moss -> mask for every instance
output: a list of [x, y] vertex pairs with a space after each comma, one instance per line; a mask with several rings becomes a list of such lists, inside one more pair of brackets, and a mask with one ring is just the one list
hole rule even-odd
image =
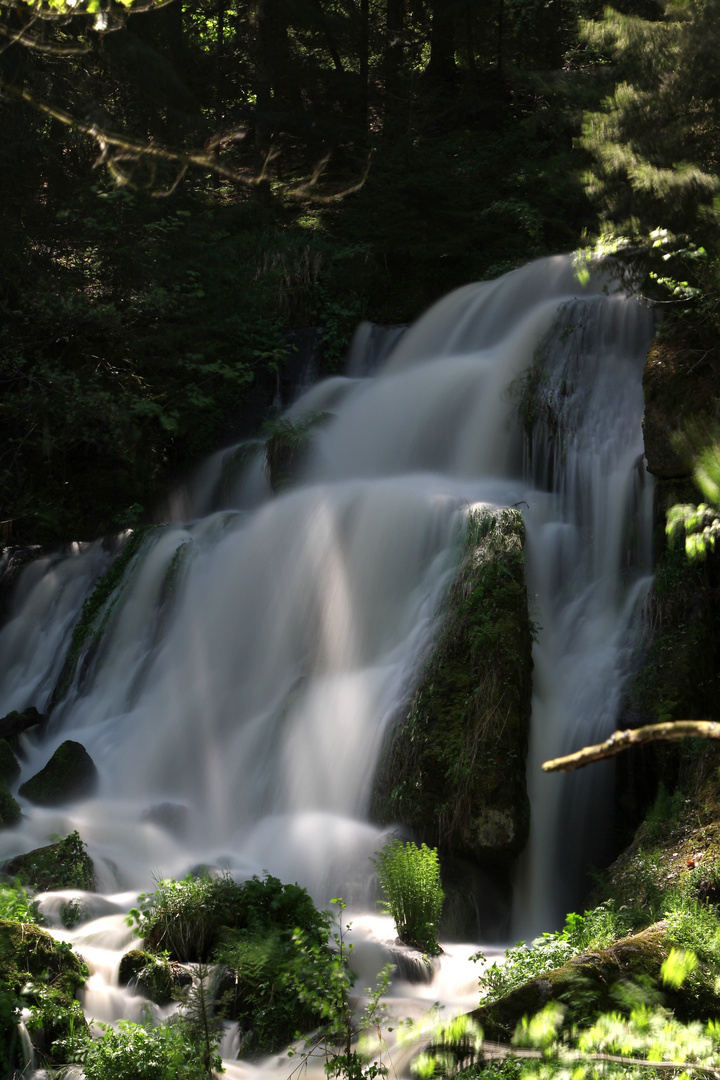
[[672, 1009], [681, 1020], [704, 1019], [717, 1013], [720, 1001], [712, 988], [715, 979], [708, 977], [703, 983], [697, 982], [695, 993], [660, 989], [660, 970], [671, 949], [665, 922], [659, 922], [636, 934], [618, 941], [607, 948], [588, 951], [572, 958], [560, 967], [528, 982], [492, 1004], [480, 1008], [473, 1013], [488, 1038], [505, 1042], [511, 1038], [519, 1021], [538, 1012], [552, 999], [566, 1005], [565, 1024], [584, 1023], [607, 1011], [621, 1010], [640, 1000], [662, 1002]]
[[524, 526], [518, 510], [482, 510], [470, 512], [461, 562], [448, 601], [446, 615], [434, 650], [427, 662], [404, 719], [392, 730], [375, 784], [373, 815], [382, 822], [401, 821], [416, 830], [424, 841], [450, 852], [482, 862], [506, 862], [525, 846], [529, 825], [529, 807], [524, 776], [530, 711], [532, 628], [528, 613], [523, 554]]
[[714, 555], [701, 564], [689, 563], [682, 546], [666, 548], [661, 556], [647, 608], [651, 632], [650, 642], [644, 664], [634, 684], [631, 695], [633, 706], [644, 722], [650, 723], [681, 719], [720, 719], [720, 613], [717, 602], [720, 571], [720, 560]]
[[71, 740], [66, 740], [56, 750], [44, 768], [19, 787], [19, 794], [35, 804], [45, 806], [54, 806], [90, 796], [97, 786], [97, 770], [92, 760], [82, 745]]
[[99, 642], [113, 606], [106, 606], [112, 595], [119, 585], [131, 561], [137, 553], [151, 526], [142, 526], [134, 531], [108, 571], [98, 580], [93, 591], [83, 604], [80, 616], [73, 630], [71, 642], [50, 703], [50, 710], [65, 696], [72, 682], [79, 659], [86, 645], [90, 640], [95, 646]]
[[33, 850], [26, 854], [15, 857], [2, 866], [3, 873], [19, 878], [22, 884], [38, 891], [74, 888], [91, 891], [96, 889], [94, 866], [78, 833], [74, 832], [58, 842]]
[[[78, 1034], [86, 1025], [80, 1004], [75, 999], [76, 994], [87, 978], [88, 970], [81, 957], [74, 953], [68, 944], [56, 941], [46, 932], [33, 924], [2, 920], [0, 924], [0, 983], [5, 991], [15, 995], [22, 1008], [29, 1010], [25, 1017], [25, 1023], [30, 1031], [34, 1045], [53, 1063], [52, 1042], [57, 1039]], [[0, 1032], [0, 1047], [4, 1034], [12, 1056], [12, 1031]]]
[[183, 990], [192, 983], [192, 977], [182, 965], [139, 949], [131, 950], [122, 957], [119, 969], [119, 985], [127, 985], [132, 982], [138, 992], [158, 1006], [164, 1006], [177, 999]]
[[21, 808], [10, 792], [6, 782], [0, 779], [0, 828], [8, 827], [17, 823], [21, 816]]
[[265, 440], [266, 461], [271, 487], [276, 493], [288, 487], [293, 481], [304, 461], [312, 444], [315, 429], [329, 420], [332, 414], [326, 412], [310, 413], [295, 424], [285, 417], [265, 424], [262, 433]]
[[19, 776], [21, 770], [20, 765], [7, 740], [0, 738], [0, 781], [4, 781], [8, 784], [12, 784]]

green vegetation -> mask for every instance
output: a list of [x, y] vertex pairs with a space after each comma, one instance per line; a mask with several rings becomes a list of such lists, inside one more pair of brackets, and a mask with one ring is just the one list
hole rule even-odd
[[118, 591], [127, 570], [142, 544], [148, 532], [148, 527], [141, 527], [134, 530], [126, 540], [122, 549], [106, 573], [97, 581], [93, 590], [84, 602], [80, 616], [73, 630], [72, 638], [52, 698], [53, 705], [62, 699], [70, 688], [80, 656], [86, 648], [97, 648], [111, 613], [120, 596]]
[[525, 761], [530, 708], [533, 627], [529, 618], [523, 556], [524, 526], [519, 510], [483, 508], [469, 511], [460, 547], [458, 571], [447, 599], [444, 620], [406, 713], [391, 733], [376, 780], [373, 813], [382, 823], [401, 821], [417, 831], [425, 842], [481, 862], [508, 863], [524, 846], [530, 821], [525, 781]]
[[66, 837], [48, 845], [15, 857], [4, 864], [2, 868], [4, 873], [18, 878], [21, 884], [38, 892], [71, 888], [94, 891], [96, 887], [94, 865], [79, 834], [75, 831]]
[[121, 1021], [117, 1030], [108, 1027], [99, 1041], [89, 1043], [83, 1063], [84, 1074], [87, 1080], [205, 1080], [210, 1074], [209, 1068], [221, 1070], [221, 1061], [216, 1051], [208, 1064], [198, 1052], [198, 1048], [182, 1022], [172, 1022], [154, 1026]]
[[440, 869], [437, 851], [429, 848], [424, 844], [419, 848], [413, 843], [395, 839], [386, 844], [376, 855], [374, 860], [377, 870], [379, 883], [385, 895], [384, 906], [394, 919], [398, 936], [406, 944], [418, 947], [424, 952], [434, 956], [440, 951], [437, 936], [444, 896], [441, 884]]

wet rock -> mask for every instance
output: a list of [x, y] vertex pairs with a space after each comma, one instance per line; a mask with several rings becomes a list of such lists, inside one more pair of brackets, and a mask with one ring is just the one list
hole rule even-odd
[[532, 636], [524, 577], [524, 524], [518, 510], [483, 508], [470, 512], [464, 554], [448, 600], [446, 618], [406, 712], [390, 734], [375, 781], [372, 811], [379, 823], [400, 822], [410, 827], [424, 842], [438, 847], [444, 857], [459, 857], [477, 865], [507, 867], [526, 844], [529, 828], [529, 805], [524, 774], [531, 700]]
[[45, 767], [19, 787], [19, 794], [37, 805], [46, 806], [55, 806], [91, 796], [97, 786], [98, 776], [96, 767], [83, 745], [68, 739], [59, 746]]
[[4, 782], [11, 785], [20, 775], [21, 767], [16, 757], [7, 741], [0, 737], [0, 782]]
[[181, 804], [166, 802], [151, 807], [142, 814], [141, 820], [154, 824], [180, 839], [184, 838], [187, 834], [189, 821], [189, 815], [188, 808]]
[[10, 827], [18, 822], [21, 816], [21, 809], [19, 805], [13, 797], [5, 781], [0, 779], [0, 828]]
[[45, 722], [46, 717], [37, 710], [33, 705], [20, 712], [14, 710], [0, 719], [0, 739], [10, 739], [33, 727]]
[[440, 962], [438, 957], [432, 957], [421, 951], [405, 945], [398, 938], [394, 945], [389, 948], [391, 958], [396, 967], [399, 978], [413, 984], [427, 984], [431, 983], [439, 967]]
[[192, 983], [192, 976], [181, 964], [164, 959], [144, 950], [131, 950], [122, 957], [119, 968], [119, 984], [131, 986], [140, 994], [157, 1005], [164, 1006], [177, 999]]
[[23, 884], [39, 892], [71, 888], [94, 892], [96, 888], [94, 866], [78, 833], [74, 831], [61, 841], [34, 850], [14, 858], [3, 864], [0, 868], [7, 875], [19, 878]]

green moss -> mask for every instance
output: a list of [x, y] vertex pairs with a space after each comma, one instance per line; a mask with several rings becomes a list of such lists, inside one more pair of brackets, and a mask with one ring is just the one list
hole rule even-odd
[[75, 741], [66, 740], [55, 751], [45, 767], [20, 786], [19, 794], [35, 804], [45, 806], [54, 806], [78, 799], [88, 797], [96, 789], [98, 776], [96, 767], [84, 747]]
[[285, 417], [266, 423], [261, 431], [265, 441], [266, 461], [272, 490], [277, 493], [290, 485], [306, 457], [313, 440], [314, 432], [318, 425], [326, 423], [333, 415], [327, 412], [310, 413], [295, 424]]
[[717, 585], [715, 579], [717, 571], [714, 558], [700, 565], [688, 562], [683, 547], [679, 546], [664, 550], [658, 565], [655, 583], [649, 599], [650, 624], [653, 631], [645, 662], [633, 686], [631, 700], [645, 722], [650, 723], [681, 719], [717, 719], [720, 696], [720, 620], [716, 601]]
[[6, 782], [0, 779], [0, 827], [8, 827], [14, 825], [21, 818], [21, 808], [10, 792]]
[[151, 526], [142, 526], [134, 531], [109, 569], [98, 581], [89, 597], [84, 602], [80, 616], [74, 628], [70, 645], [52, 697], [50, 708], [63, 698], [71, 685], [78, 661], [88, 641], [95, 645], [99, 642], [108, 620], [112, 607], [108, 602], [119, 585], [131, 561], [137, 553]]
[[622, 939], [607, 948], [590, 950], [573, 957], [561, 966], [529, 981], [492, 1004], [479, 1008], [473, 1015], [482, 1027], [486, 1038], [508, 1042], [522, 1016], [532, 1016], [554, 999], [566, 1006], [565, 1025], [584, 1023], [607, 1011], [626, 1011], [641, 1001], [653, 1004], [665, 1003], [681, 1020], [704, 1019], [717, 1013], [720, 1001], [714, 990], [714, 975], [709, 970], [697, 980], [692, 993], [685, 987], [680, 991], [660, 990], [660, 969], [671, 948], [665, 922], [659, 922], [634, 935]]
[[182, 989], [190, 985], [193, 979], [182, 965], [168, 961], [165, 957], [156, 955], [139, 949], [131, 950], [122, 957], [119, 969], [119, 983], [124, 986], [133, 981], [137, 991], [157, 1005], [164, 1006], [177, 999]]
[[[24, 1019], [36, 1046], [40, 1047], [51, 1065], [55, 1061], [51, 1046], [56, 1039], [77, 1036], [87, 1025], [75, 995], [88, 976], [87, 966], [68, 944], [55, 941], [48, 933], [31, 923], [0, 920], [0, 983], [6, 996], [12, 996], [20, 1007], [29, 1010]], [[4, 1050], [9, 1069], [15, 1064], [22, 1068], [23, 1062], [17, 1059], [17, 1043], [13, 1036], [14, 1016], [9, 1016], [4, 1030], [0, 1030], [0, 1064]], [[0, 1011], [0, 1022], [6, 1019]]]
[[4, 739], [0, 739], [0, 781], [4, 781], [8, 784], [12, 783], [19, 777], [21, 769], [20, 765], [8, 742]]
[[524, 776], [530, 709], [533, 630], [528, 613], [523, 554], [524, 526], [518, 510], [482, 510], [469, 513], [461, 563], [448, 599], [446, 616], [434, 651], [428, 660], [405, 717], [391, 734], [376, 781], [373, 815], [382, 822], [400, 821], [417, 830], [425, 842], [480, 861], [506, 861], [523, 849], [529, 829], [529, 807]]
[[96, 887], [93, 862], [87, 853], [83, 842], [76, 831], [58, 842], [33, 850], [26, 854], [18, 856], [4, 864], [2, 868], [4, 873], [20, 879], [21, 883], [38, 891], [73, 888], [94, 891]]

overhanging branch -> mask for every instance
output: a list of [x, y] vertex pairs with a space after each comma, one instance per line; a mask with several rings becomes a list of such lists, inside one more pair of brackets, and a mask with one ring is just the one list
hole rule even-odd
[[603, 743], [585, 747], [575, 753], [543, 762], [542, 769], [546, 772], [563, 772], [570, 771], [613, 756], [631, 747], [658, 740], [675, 740], [693, 737], [716, 740], [720, 740], [720, 723], [705, 721], [683, 720], [643, 726], [636, 729], [618, 730]]

